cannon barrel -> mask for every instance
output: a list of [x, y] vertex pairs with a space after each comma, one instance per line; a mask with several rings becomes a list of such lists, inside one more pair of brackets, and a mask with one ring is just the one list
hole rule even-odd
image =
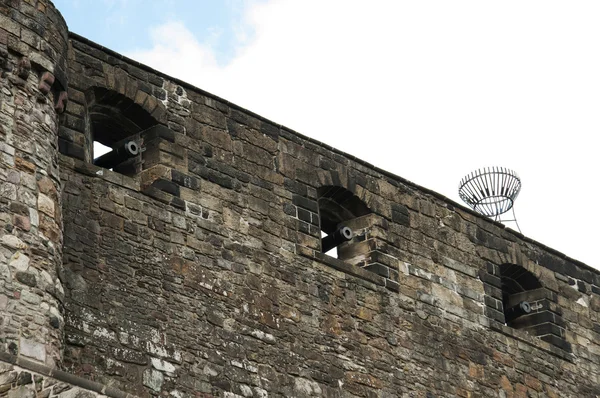
[[512, 321], [520, 316], [525, 315], [531, 313], [531, 305], [526, 301], [521, 301], [516, 305], [512, 307], [505, 310], [505, 317], [506, 322]]
[[325, 253], [344, 242], [351, 240], [353, 236], [353, 232], [350, 228], [345, 226], [341, 226], [341, 227], [331, 234], [327, 236], [322, 239], [322, 249], [323, 253]]
[[116, 145], [111, 152], [109, 152], [95, 159], [93, 163], [97, 166], [110, 169], [117, 166], [123, 162], [128, 159], [136, 156], [140, 153], [140, 149], [138, 144], [134, 141], [130, 140], [120, 145]]

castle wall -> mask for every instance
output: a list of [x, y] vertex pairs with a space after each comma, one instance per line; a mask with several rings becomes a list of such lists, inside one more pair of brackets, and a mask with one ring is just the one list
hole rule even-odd
[[[52, 16], [38, 37], [60, 37], [53, 49], [66, 47], [66, 27], [49, 2], [18, 2], [0, 6], [1, 28], [7, 32], [7, 68], [2, 76], [0, 148], [0, 227], [1, 313], [0, 396], [106, 396], [246, 397], [600, 397], [600, 273], [478, 215], [444, 197], [313, 140], [71, 34], [67, 50], [34, 67], [22, 84], [17, 78], [22, 55], [37, 53], [27, 46], [29, 25], [19, 15]], [[93, 141], [118, 145], [131, 138], [145, 150], [110, 169], [93, 166]], [[340, 222], [350, 227], [355, 237], [339, 246], [338, 259], [322, 253], [321, 229], [329, 234]], [[507, 307], [527, 299], [535, 310], [515, 321], [507, 319]], [[64, 82], [39, 95], [47, 71]], [[520, 282], [524, 274], [532, 289], [507, 294], [507, 285]]]
[[62, 304], [63, 290], [58, 276], [62, 262], [61, 186], [59, 177], [57, 144], [58, 124], [57, 112], [62, 112], [66, 103], [66, 68], [67, 28], [65, 22], [50, 2], [40, 1], [5, 1], [0, 4], [0, 273], [0, 345], [3, 350], [18, 356], [25, 356], [51, 365], [61, 362], [63, 318]]
[[[65, 229], [64, 263], [67, 304], [65, 366], [67, 370], [139, 395], [208, 396], [340, 396], [386, 397], [405, 396], [591, 397], [599, 394], [599, 273], [483, 218], [442, 197], [268, 121], [204, 92], [136, 65], [75, 36], [70, 57], [71, 99], [61, 136], [72, 156], [61, 156]], [[96, 85], [132, 98], [167, 129], [144, 140], [150, 151], [138, 176], [128, 177], [86, 163], [86, 93]], [[337, 260], [320, 252], [318, 192], [323, 186], [341, 186], [365, 203], [374, 214], [352, 222], [355, 228], [370, 229], [363, 242], [348, 248], [352, 261]], [[538, 336], [506, 326], [500, 307], [500, 266], [513, 263], [532, 273], [543, 283], [553, 334]]]

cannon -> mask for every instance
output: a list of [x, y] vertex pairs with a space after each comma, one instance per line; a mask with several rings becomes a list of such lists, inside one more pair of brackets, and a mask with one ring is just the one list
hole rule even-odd
[[105, 154], [93, 160], [94, 165], [105, 168], [111, 169], [119, 165], [125, 161], [136, 156], [140, 153], [140, 146], [134, 141], [130, 140], [119, 144], [119, 143], [114, 146], [112, 151]]
[[507, 323], [523, 315], [529, 314], [532, 311], [531, 306], [528, 301], [521, 301], [516, 305], [512, 307], [505, 310], [505, 319]]
[[345, 226], [340, 226], [334, 233], [330, 234], [322, 239], [322, 248], [323, 254], [334, 248], [347, 241], [351, 240], [353, 236], [353, 232], [350, 228]]

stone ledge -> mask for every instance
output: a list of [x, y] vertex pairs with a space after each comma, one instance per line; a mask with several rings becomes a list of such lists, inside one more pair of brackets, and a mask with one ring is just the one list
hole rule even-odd
[[297, 245], [296, 248], [298, 254], [311, 260], [316, 261], [342, 272], [367, 281], [379, 286], [383, 286], [393, 291], [397, 291], [395, 287], [386, 283], [386, 278], [383, 277], [355, 265], [349, 264], [346, 262], [316, 251], [307, 249], [307, 248]]
[[527, 344], [534, 348], [539, 349], [572, 363], [575, 363], [575, 355], [566, 352], [562, 349], [537, 337], [532, 336], [521, 330], [514, 329], [491, 319], [489, 328], [493, 331], [495, 331]]
[[22, 357], [12, 355], [6, 352], [0, 351], [0, 361], [14, 365], [24, 369], [44, 376], [53, 378], [59, 381], [78, 387], [85, 389], [113, 398], [136, 398], [137, 396], [124, 392], [116, 388], [104, 385], [60, 370]]
[[[182, 173], [176, 171], [169, 167], [160, 165], [144, 171], [133, 177], [130, 177], [63, 154], [59, 154], [59, 158], [60, 166], [73, 170], [81, 174], [94, 178], [98, 178], [108, 182], [130, 190], [140, 192], [156, 200], [173, 206], [185, 211], [185, 201], [179, 198], [179, 192], [180, 186], [198, 186], [198, 181]], [[172, 178], [172, 172], [176, 174]]]
[[86, 162], [63, 154], [59, 154], [59, 163], [60, 167], [64, 167], [76, 171], [81, 174], [91, 177], [99, 178], [127, 189], [138, 191], [140, 191], [140, 183], [139, 178], [130, 177]]

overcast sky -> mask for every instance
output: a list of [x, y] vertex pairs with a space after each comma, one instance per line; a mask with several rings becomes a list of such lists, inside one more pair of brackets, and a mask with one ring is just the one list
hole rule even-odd
[[600, 128], [600, 1], [427, 1], [277, 0], [265, 1], [239, 0], [53, 0], [72, 31], [295, 130], [333, 146], [460, 202], [457, 192], [459, 180], [474, 169], [489, 166], [509, 167], [519, 174], [524, 185], [514, 208], [523, 234], [599, 269], [600, 255], [595, 245], [599, 243], [600, 206], [598, 135]]

